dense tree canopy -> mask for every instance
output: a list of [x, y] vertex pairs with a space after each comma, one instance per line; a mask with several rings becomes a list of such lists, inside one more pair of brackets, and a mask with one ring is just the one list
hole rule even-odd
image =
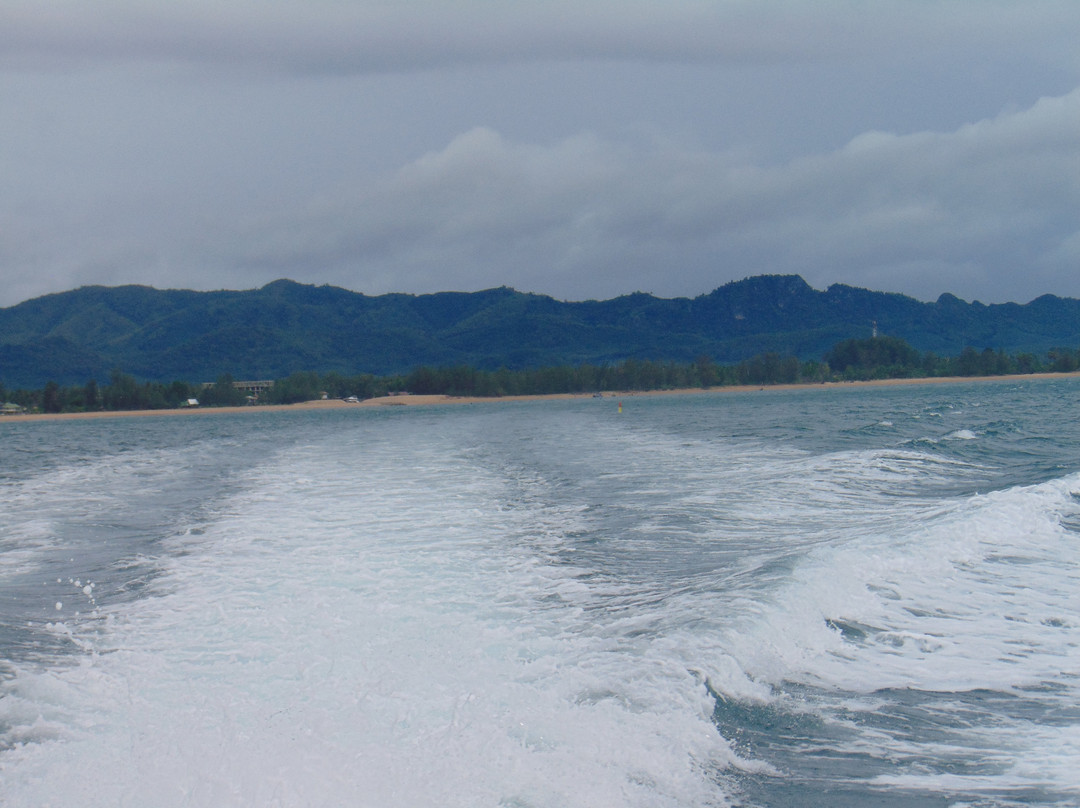
[[366, 399], [394, 392], [486, 397], [559, 393], [652, 390], [739, 385], [767, 385], [867, 379], [1020, 374], [1080, 371], [1080, 349], [1055, 348], [1041, 358], [1029, 353], [1011, 356], [997, 350], [966, 348], [956, 357], [941, 357], [932, 352], [920, 353], [902, 340], [891, 337], [843, 340], [826, 353], [824, 361], [803, 361], [771, 351], [733, 365], [721, 365], [704, 355], [689, 363], [634, 358], [606, 365], [562, 365], [522, 370], [486, 370], [466, 365], [417, 367], [408, 374], [390, 376], [326, 374], [304, 371], [276, 380], [269, 389], [251, 396], [225, 372], [212, 384], [140, 382], [133, 376], [114, 369], [107, 384], [101, 387], [93, 379], [81, 386], [63, 387], [52, 381], [39, 390], [8, 390], [0, 382], [0, 398], [40, 412], [65, 412], [176, 408], [196, 398], [202, 406], [237, 406], [245, 404], [285, 404], [325, 397]]

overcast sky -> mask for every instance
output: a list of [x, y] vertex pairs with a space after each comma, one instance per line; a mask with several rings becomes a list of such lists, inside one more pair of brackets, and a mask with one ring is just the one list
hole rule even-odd
[[0, 14], [0, 306], [83, 285], [138, 283], [164, 288], [248, 289], [282, 277], [369, 293], [469, 291], [503, 285], [571, 300], [612, 297], [639, 290], [665, 297], [701, 295], [731, 280], [767, 273], [801, 274], [815, 289], [844, 283], [932, 300], [945, 291], [984, 302], [1027, 301], [1045, 292], [1080, 298], [1080, 2], [1070, 0], [393, 0], [3, 0]]

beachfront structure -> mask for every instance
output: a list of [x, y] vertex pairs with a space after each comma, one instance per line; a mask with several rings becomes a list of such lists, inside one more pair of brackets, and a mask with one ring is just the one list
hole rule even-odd
[[[250, 380], [246, 381], [233, 381], [232, 386], [236, 389], [255, 396], [270, 389], [274, 384], [274, 380]], [[201, 384], [203, 389], [213, 388], [216, 382], [205, 382]]]
[[274, 380], [257, 380], [253, 381], [233, 381], [234, 388], [245, 392], [250, 395], [256, 396], [270, 389], [274, 384]]

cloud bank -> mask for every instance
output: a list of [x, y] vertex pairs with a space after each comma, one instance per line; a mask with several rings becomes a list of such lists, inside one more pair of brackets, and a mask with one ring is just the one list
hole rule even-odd
[[[240, 231], [217, 235], [221, 254], [204, 257], [244, 266], [253, 283], [281, 276], [321, 280], [375, 292], [489, 287], [512, 282], [520, 288], [571, 298], [606, 297], [638, 289], [666, 296], [699, 294], [735, 278], [764, 273], [799, 273], [816, 287], [841, 282], [934, 297], [943, 289], [992, 303], [982, 291], [997, 284], [996, 300], [1014, 299], [1033, 287], [1080, 295], [1076, 266], [1080, 252], [1080, 171], [1080, 90], [1063, 97], [1042, 99], [1031, 108], [975, 123], [950, 133], [866, 133], [834, 152], [767, 166], [744, 162], [736, 155], [682, 150], [672, 147], [634, 148], [583, 135], [549, 145], [511, 141], [490, 129], [476, 128], [367, 187], [244, 223]], [[234, 243], [247, 245], [242, 254], [227, 255]]]
[[947, 3], [763, 0], [590, 0], [531, 3], [332, 0], [157, 3], [11, 0], [0, 7], [0, 106], [8, 114], [0, 134], [0, 306], [84, 284], [140, 283], [189, 288], [249, 288], [282, 277], [368, 292], [469, 290], [505, 284], [566, 299], [609, 297], [641, 289], [665, 296], [702, 294], [732, 279], [763, 273], [799, 273], [818, 288], [841, 282], [933, 299], [945, 291], [986, 302], [1025, 301], [1045, 292], [1080, 297], [1078, 216], [1080, 187], [1080, 7], [1070, 0], [957, 0]]

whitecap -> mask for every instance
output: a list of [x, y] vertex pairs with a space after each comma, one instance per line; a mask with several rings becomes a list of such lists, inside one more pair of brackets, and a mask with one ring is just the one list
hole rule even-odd
[[975, 432], [967, 429], [960, 429], [962, 430], [957, 430], [945, 436], [944, 440], [976, 440], [977, 436]]

